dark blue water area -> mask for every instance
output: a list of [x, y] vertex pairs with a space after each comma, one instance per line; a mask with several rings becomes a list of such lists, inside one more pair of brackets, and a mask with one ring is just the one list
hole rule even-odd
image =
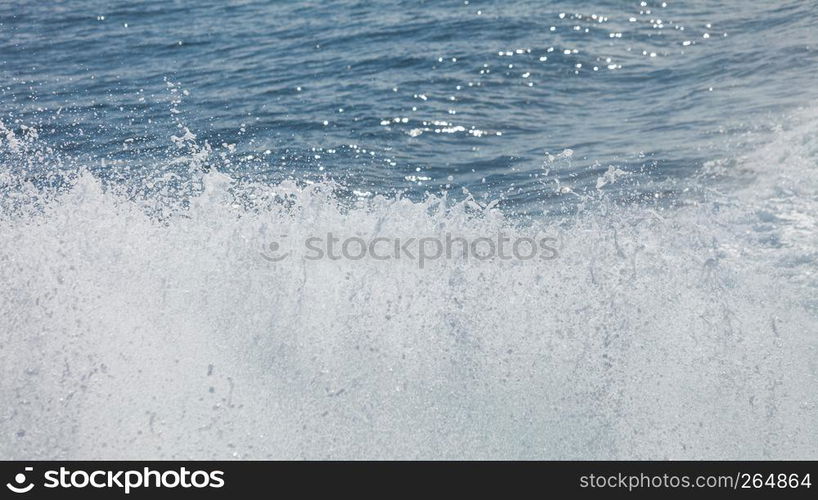
[[[478, 196], [534, 206], [555, 206], [568, 195], [596, 190], [601, 176], [612, 166], [629, 175], [600, 187], [630, 201], [677, 195], [707, 160], [734, 155], [746, 145], [730, 139], [769, 122], [769, 117], [812, 102], [818, 95], [818, 4], [814, 1], [747, 2], [743, 1], [417, 1], [170, 1], [118, 2], [83, 0], [55, 2], [0, 2], [0, 119], [10, 131], [32, 125], [63, 164], [82, 165], [102, 176], [122, 183], [185, 155], [211, 148], [202, 168], [216, 168], [242, 179], [273, 183], [285, 179], [337, 179], [358, 196], [404, 192], [411, 196], [468, 190]], [[54, 168], [53, 162], [43, 161], [41, 169]]]

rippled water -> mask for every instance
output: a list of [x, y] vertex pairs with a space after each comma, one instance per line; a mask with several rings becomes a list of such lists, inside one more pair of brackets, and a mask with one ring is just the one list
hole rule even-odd
[[[172, 2], [163, 0], [134, 3], [81, 1], [44, 6], [35, 2], [10, 2], [1, 7], [3, 95], [6, 120], [37, 125], [43, 138], [66, 153], [89, 159], [89, 167], [106, 176], [136, 164], [149, 170], [155, 158], [165, 159], [179, 123], [232, 159], [232, 173], [263, 180], [328, 174], [362, 193], [470, 188], [487, 196], [531, 201], [551, 197], [555, 178], [575, 189], [591, 188], [611, 163], [640, 174], [643, 191], [676, 190], [679, 185], [655, 186], [661, 179], [685, 180], [704, 162], [729, 151], [731, 135], [764, 125], [769, 115], [815, 100], [818, 33], [814, 2], [650, 2], [582, 2], [461, 2], [380, 1], [376, 2]], [[546, 158], [567, 148], [575, 151], [571, 163], [547, 172]]]
[[[389, 458], [814, 458], [818, 452], [816, 384], [818, 336], [818, 19], [815, 1], [742, 2], [386, 1], [308, 2], [7, 2], [0, 4], [0, 409], [0, 458], [240, 457]], [[559, 258], [553, 261], [438, 261], [424, 269], [407, 262], [266, 260], [259, 253], [274, 240], [298, 241], [332, 231], [344, 236], [406, 238], [453, 233], [471, 236], [558, 234]]]

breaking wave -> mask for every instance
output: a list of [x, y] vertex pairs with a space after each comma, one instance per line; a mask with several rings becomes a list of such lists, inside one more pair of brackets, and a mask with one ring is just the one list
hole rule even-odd
[[[154, 178], [124, 187], [81, 168], [65, 168], [30, 129], [3, 127], [0, 232], [0, 456], [7, 459], [246, 458], [537, 458], [566, 459], [801, 458], [818, 454], [816, 383], [818, 335], [816, 195], [816, 111], [802, 109], [746, 153], [709, 162], [691, 184], [698, 194], [671, 206], [617, 203], [602, 196], [588, 201], [575, 215], [524, 219], [487, 204], [432, 195], [420, 202], [389, 195], [349, 200], [333, 182], [254, 184], [202, 167], [205, 147], [189, 158], [185, 175], [158, 169]], [[368, 259], [270, 262], [260, 252], [283, 234], [293, 241], [330, 232], [351, 236], [407, 238], [442, 234], [527, 236], [540, 230], [560, 234], [557, 260], [439, 260], [422, 269], [412, 263]]]

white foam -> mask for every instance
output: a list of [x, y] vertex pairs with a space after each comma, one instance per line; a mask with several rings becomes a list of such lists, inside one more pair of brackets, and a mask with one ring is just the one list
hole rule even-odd
[[[7, 173], [0, 236], [0, 456], [5, 459], [70, 458], [533, 458], [806, 458], [818, 453], [816, 382], [818, 331], [814, 282], [793, 280], [746, 235], [757, 219], [756, 204], [740, 196], [663, 211], [601, 203], [561, 225], [560, 257], [554, 260], [476, 262], [440, 260], [423, 269], [410, 262], [291, 260], [275, 264], [260, 257], [265, 245], [284, 234], [296, 243], [311, 235], [414, 237], [449, 232], [472, 235], [527, 235], [536, 230], [558, 231], [548, 220], [524, 228], [495, 209], [483, 210], [466, 201], [449, 206], [432, 197], [423, 203], [378, 197], [348, 205], [335, 198], [332, 184], [245, 186], [220, 173], [203, 174], [183, 195], [138, 197], [117, 192], [84, 171], [61, 194], [38, 198], [43, 192]], [[792, 207], [816, 191], [794, 193]]]

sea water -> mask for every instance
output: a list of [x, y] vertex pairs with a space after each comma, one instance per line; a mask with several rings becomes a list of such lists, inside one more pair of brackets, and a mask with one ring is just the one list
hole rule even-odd
[[[747, 2], [665, 1], [333, 1], [321, 2], [201, 1], [10, 3], [0, 3], [0, 457], [7, 459], [194, 458], [348, 458], [757, 459], [814, 458], [818, 452], [818, 21], [815, 1]], [[365, 240], [554, 237], [556, 259], [436, 258], [421, 265], [413, 259], [308, 259], [296, 252], [307, 239], [328, 235]], [[269, 259], [271, 249], [289, 252], [283, 260]]]

